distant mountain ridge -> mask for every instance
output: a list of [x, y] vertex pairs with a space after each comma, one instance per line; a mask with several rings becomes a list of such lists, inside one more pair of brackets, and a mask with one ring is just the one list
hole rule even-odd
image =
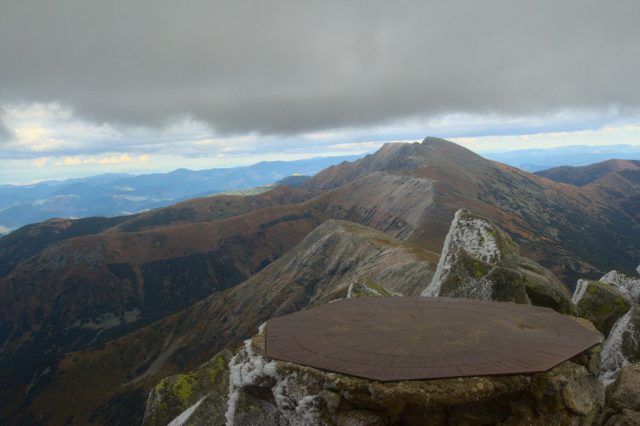
[[[349, 232], [363, 235], [360, 226], [372, 227], [370, 243], [383, 244], [385, 238], [394, 238], [412, 249], [440, 252], [455, 212], [465, 207], [497, 224], [519, 245], [521, 254], [556, 273], [567, 287], [581, 277], [597, 277], [609, 269], [634, 270], [640, 257], [640, 211], [635, 204], [640, 198], [640, 186], [620, 175], [608, 174], [607, 186], [579, 187], [563, 184], [485, 159], [462, 147], [442, 139], [426, 138], [422, 143], [386, 144], [377, 152], [356, 161], [327, 168], [295, 188], [283, 186], [252, 196], [221, 195], [184, 201], [174, 205], [124, 217], [50, 221], [25, 227], [0, 240], [0, 265], [7, 265], [0, 278], [0, 364], [5, 382], [18, 391], [0, 396], [5, 419], [47, 391], [47, 381], [34, 378], [34, 371], [67, 371], [79, 357], [72, 354], [117, 342], [146, 327], [169, 318], [184, 318], [180, 313], [215, 294], [237, 294], [235, 288], [282, 258], [319, 226], [333, 220], [354, 222]], [[127, 380], [137, 380], [182, 343], [162, 334], [171, 330], [160, 328], [158, 337], [149, 341], [149, 354]], [[128, 397], [93, 394], [93, 413], [126, 410]], [[70, 402], [68, 389], [59, 394], [66, 404], [84, 404], [85, 390], [76, 389]], [[321, 272], [335, 277], [346, 272], [344, 265], [330, 260]], [[193, 347], [178, 357], [175, 363], [188, 365]], [[321, 264], [318, 252], [309, 252], [309, 265]], [[274, 278], [260, 284], [267, 294]], [[102, 354], [90, 352], [99, 367]], [[57, 408], [48, 395], [42, 403]], [[347, 228], [339, 221], [336, 233]], [[207, 326], [187, 323], [186, 328]], [[116, 346], [114, 353], [128, 349]], [[117, 377], [101, 372], [99, 377]], [[212, 340], [225, 338], [214, 333]], [[82, 424], [81, 417], [70, 423]], [[36, 380], [40, 387], [29, 387]], [[223, 314], [221, 324], [228, 320]]]
[[[339, 157], [319, 157], [310, 159], [290, 161], [267, 161], [248, 166], [199, 170], [178, 169], [167, 173], [156, 173], [139, 175], [109, 174], [58, 181], [46, 181], [31, 185], [0, 185], [0, 234], [31, 223], [39, 222], [52, 218], [81, 218], [95, 216], [118, 216], [166, 206], [182, 200], [225, 192], [245, 190], [264, 186], [294, 175], [312, 175], [329, 166], [344, 161], [353, 161], [361, 156], [343, 156]], [[295, 177], [288, 182], [298, 185], [302, 178]]]
[[483, 157], [496, 161], [512, 165], [526, 171], [532, 172], [536, 172], [561, 166], [582, 166], [600, 162], [614, 158], [619, 158], [631, 160], [640, 160], [640, 145], [619, 145], [597, 146], [575, 145], [552, 148], [545, 148], [529, 149], [500, 152], [480, 152]]
[[603, 162], [580, 167], [570, 166], [562, 166], [538, 172], [536, 174], [558, 182], [571, 184], [577, 186], [583, 186], [590, 184], [611, 173], [620, 173], [623, 175], [631, 176], [635, 174], [640, 176], [640, 161], [632, 160], [612, 159]]

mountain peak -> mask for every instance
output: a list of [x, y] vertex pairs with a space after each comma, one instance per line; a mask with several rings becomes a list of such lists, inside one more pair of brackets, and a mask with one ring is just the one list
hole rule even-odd
[[306, 185], [308, 189], [330, 189], [356, 179], [373, 172], [394, 172], [411, 173], [428, 170], [430, 176], [448, 176], [452, 174], [468, 175], [470, 173], [479, 173], [491, 166], [491, 162], [458, 144], [437, 137], [427, 137], [422, 142], [406, 143], [392, 142], [386, 143], [377, 151], [354, 162], [345, 162], [327, 169], [308, 181]]

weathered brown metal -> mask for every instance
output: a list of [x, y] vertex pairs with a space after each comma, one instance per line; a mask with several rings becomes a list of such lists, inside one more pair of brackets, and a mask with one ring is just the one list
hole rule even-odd
[[266, 329], [266, 353], [269, 358], [293, 362], [325, 370], [382, 381], [391, 381], [543, 372], [593, 346], [602, 340], [599, 334], [585, 328], [577, 322], [550, 309], [518, 304], [455, 298], [392, 297], [388, 298], [359, 298], [343, 300], [269, 320]]

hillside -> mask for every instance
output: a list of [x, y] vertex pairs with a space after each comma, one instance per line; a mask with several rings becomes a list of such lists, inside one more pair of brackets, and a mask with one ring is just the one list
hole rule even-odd
[[[117, 219], [66, 220], [32, 225], [0, 240], [0, 262], [4, 276], [0, 277], [0, 343], [0, 359], [5, 389], [27, 389], [36, 372], [72, 369], [73, 352], [88, 349], [78, 367], [90, 372], [104, 355], [101, 351], [127, 351], [120, 365], [107, 365], [115, 381], [104, 384], [111, 391], [150, 368], [145, 362], [150, 352], [173, 352], [187, 343], [171, 341], [171, 321], [187, 321], [192, 330], [205, 330], [216, 315], [232, 324], [229, 308], [243, 302], [242, 289], [270, 268], [315, 229], [329, 220], [347, 220], [387, 235], [382, 240], [390, 238], [420, 250], [440, 252], [454, 212], [465, 207], [494, 221], [520, 246], [520, 253], [552, 270], [571, 288], [578, 277], [596, 277], [611, 269], [633, 272], [639, 259], [640, 221], [638, 205], [640, 187], [627, 177], [607, 179], [607, 185], [578, 187], [559, 183], [483, 158], [451, 142], [429, 137], [422, 143], [384, 145], [379, 151], [354, 162], [330, 167], [303, 183], [300, 188], [282, 187], [254, 196], [216, 196], [190, 200], [168, 207]], [[273, 275], [264, 291], [278, 294], [277, 281], [284, 287], [305, 278], [300, 272], [292, 275]], [[215, 332], [210, 344], [191, 343], [189, 352], [193, 354], [229, 343], [222, 331]], [[4, 399], [5, 414], [36, 399], [35, 392], [26, 399], [11, 391], [12, 403]], [[202, 316], [187, 314], [212, 298], [225, 301]], [[308, 304], [312, 293], [292, 296], [286, 309], [299, 310], [298, 298]], [[156, 332], [137, 342], [137, 333], [155, 322]], [[331, 273], [338, 279], [350, 269], [343, 265]], [[187, 353], [174, 361], [177, 366], [191, 361]], [[266, 317], [278, 311], [274, 308], [263, 313]], [[46, 391], [47, 380], [41, 381], [42, 392]], [[104, 401], [104, 396], [97, 391], [95, 398]], [[315, 253], [309, 262], [320, 262]], [[40, 408], [51, 400], [43, 397]]]
[[[122, 423], [123, 401], [136, 416], [141, 416], [147, 388], [164, 376], [197, 364], [218, 350], [236, 345], [251, 335], [260, 324], [273, 316], [294, 312], [302, 308], [346, 297], [348, 293], [375, 292], [401, 292], [406, 295], [416, 295], [432, 277], [438, 257], [435, 253], [407, 244], [372, 229], [349, 222], [329, 221], [317, 228], [288, 253], [241, 284], [211, 296], [180, 313], [93, 350], [68, 354], [61, 361], [57, 369], [44, 376], [42, 388], [34, 387], [31, 414], [38, 413], [61, 423], [65, 420], [64, 413], [75, 412], [74, 420], [78, 425], [90, 417], [106, 424]], [[70, 393], [82, 401], [66, 399]], [[384, 289], [377, 283], [385, 283]]]
[[565, 183], [577, 186], [584, 186], [590, 184], [607, 175], [613, 173], [619, 173], [623, 175], [640, 173], [640, 161], [612, 159], [602, 162], [585, 166], [578, 167], [566, 166], [558, 167], [538, 172], [536, 174], [561, 183]]
[[[25, 225], [53, 218], [81, 218], [95, 216], [110, 216], [125, 215], [166, 206], [189, 198], [207, 196], [226, 192], [247, 190], [271, 184], [296, 174], [312, 175], [333, 164], [355, 160], [358, 156], [324, 157], [291, 161], [265, 161], [250, 166], [197, 170], [180, 169], [165, 173], [156, 173], [136, 175], [110, 174], [56, 181], [46, 181], [28, 185], [0, 185], [0, 235]], [[294, 177], [289, 183], [299, 181], [299, 177]]]
[[606, 161], [610, 159], [621, 158], [632, 160], [640, 160], [640, 146], [636, 145], [569, 145], [552, 148], [536, 148], [495, 152], [486, 151], [481, 154], [486, 158], [513, 166], [532, 173], [539, 172], [562, 166], [570, 166], [577, 167]]

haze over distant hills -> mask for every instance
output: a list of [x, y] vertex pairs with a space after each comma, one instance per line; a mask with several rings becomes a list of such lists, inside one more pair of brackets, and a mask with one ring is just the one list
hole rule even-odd
[[599, 162], [611, 159], [619, 159], [636, 160], [640, 159], [640, 146], [626, 145], [592, 146], [578, 145], [572, 146], [565, 146], [554, 148], [547, 148], [529, 149], [499, 152], [482, 152], [481, 154], [486, 158], [508, 164], [530, 172], [536, 172], [560, 166], [581, 166]]
[[292, 161], [277, 161], [261, 162], [250, 166], [201, 170], [197, 171], [180, 169], [167, 173], [159, 173], [139, 175], [109, 174], [59, 181], [47, 181], [32, 185], [0, 185], [0, 234], [27, 224], [38, 222], [51, 218], [57, 218], [125, 215], [168, 205], [185, 199], [225, 192], [242, 190], [268, 185], [294, 174], [312, 175], [329, 166], [344, 161], [352, 161], [360, 156], [341, 156], [339, 157], [322, 157]]

